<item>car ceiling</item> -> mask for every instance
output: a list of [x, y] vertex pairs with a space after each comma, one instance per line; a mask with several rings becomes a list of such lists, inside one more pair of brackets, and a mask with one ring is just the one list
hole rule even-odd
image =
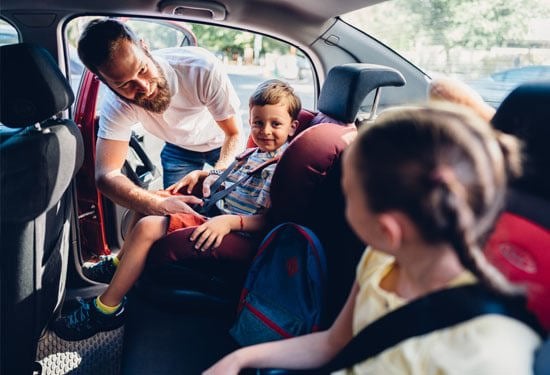
[[[228, 20], [246, 15], [248, 9], [279, 9], [283, 11], [296, 13], [318, 20], [326, 20], [333, 16], [338, 15], [357, 9], [380, 2], [380, 0], [302, 0], [298, 1], [294, 0], [218, 0], [214, 1], [194, 0], [181, 0], [177, 1], [167, 0], [170, 2], [184, 4], [218, 3], [224, 5], [228, 12]], [[52, 4], [61, 9], [68, 9], [104, 12], [115, 11], [124, 11], [128, 10], [149, 13], [158, 11], [160, 0], [119, 0], [115, 1], [109, 0], [56, 0], [50, 1], [44, 0], [40, 1], [32, 0], [2, 0], [2, 9], [7, 10], [13, 9], [26, 10], [51, 9]]]
[[60, 15], [64, 14], [129, 14], [149, 16], [162, 16], [160, 3], [169, 4], [173, 7], [177, 5], [194, 7], [209, 6], [209, 4], [222, 5], [226, 11], [225, 19], [216, 21], [203, 16], [209, 12], [197, 13], [187, 9], [181, 17], [185, 19], [210, 21], [230, 26], [240, 26], [244, 25], [251, 30], [268, 33], [278, 36], [275, 30], [279, 30], [279, 35], [285, 38], [290, 37], [306, 45], [313, 42], [331, 23], [333, 17], [380, 2], [380, 0], [237, 0], [218, 0], [214, 1], [196, 0], [82, 0], [2, 0], [2, 13], [17, 16], [17, 12], [21, 16], [19, 21], [23, 24], [28, 23], [23, 15], [28, 11], [35, 13], [42, 11], [49, 12], [53, 10]]

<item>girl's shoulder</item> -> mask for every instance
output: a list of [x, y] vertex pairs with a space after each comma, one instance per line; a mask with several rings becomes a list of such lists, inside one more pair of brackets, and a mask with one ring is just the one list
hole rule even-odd
[[534, 354], [541, 341], [539, 336], [530, 328], [521, 322], [501, 315], [483, 315], [452, 327], [439, 330], [420, 336], [410, 338], [374, 357], [358, 366], [362, 371], [376, 369], [394, 369], [395, 374], [415, 367], [417, 373], [466, 374], [532, 374]]
[[472, 371], [466, 371], [463, 373], [499, 373], [530, 374], [533, 364], [534, 354], [541, 341], [540, 336], [524, 323], [509, 317], [495, 314], [486, 314], [457, 325], [434, 333], [434, 339], [438, 341], [438, 345], [445, 356], [453, 358], [456, 366], [472, 366]]
[[374, 249], [370, 247], [367, 247], [364, 252], [357, 267], [356, 272], [357, 278], [359, 282], [366, 279], [370, 278], [375, 272], [379, 272], [383, 267], [388, 267], [394, 262], [394, 257]]

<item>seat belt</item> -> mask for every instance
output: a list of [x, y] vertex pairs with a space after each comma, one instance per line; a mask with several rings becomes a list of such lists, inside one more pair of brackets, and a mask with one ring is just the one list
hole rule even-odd
[[510, 297], [502, 296], [490, 291], [481, 284], [474, 284], [441, 290], [415, 300], [385, 315], [368, 325], [360, 332], [326, 365], [319, 369], [300, 370], [258, 369], [243, 374], [253, 374], [271, 375], [280, 374], [291, 375], [326, 374], [349, 367], [364, 361], [409, 338], [422, 335], [452, 326], [485, 314], [497, 314], [507, 316], [521, 321], [534, 329], [542, 338], [544, 331], [534, 316], [525, 309], [525, 301], [523, 297]]
[[375, 356], [385, 350], [396, 345], [409, 338], [419, 336], [464, 322], [485, 314], [495, 314], [507, 316], [524, 322], [542, 336], [543, 330], [533, 315], [525, 309], [525, 301], [523, 297], [508, 297], [499, 295], [478, 283], [470, 285], [441, 290], [415, 300], [389, 313], [367, 326], [346, 345], [343, 349], [324, 369], [328, 372], [350, 367], [371, 357]]
[[244, 182], [268, 166], [279, 161], [280, 155], [267, 160], [249, 171], [240, 179], [227, 188], [217, 191], [227, 179], [230, 174], [235, 168], [238, 165], [242, 165], [257, 148], [253, 148], [244, 152], [243, 154], [239, 155], [236, 159], [219, 177], [211, 186], [211, 191], [213, 194], [207, 198], [203, 198], [204, 205], [200, 209], [200, 213], [208, 213], [215, 205], [219, 200], [224, 198]]

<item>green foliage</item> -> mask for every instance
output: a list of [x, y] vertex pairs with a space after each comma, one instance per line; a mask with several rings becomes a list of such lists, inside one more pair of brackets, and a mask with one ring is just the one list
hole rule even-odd
[[244, 48], [252, 46], [254, 37], [253, 34], [232, 29], [199, 24], [192, 24], [191, 27], [197, 38], [199, 45], [214, 52], [221, 52], [229, 56], [235, 53], [242, 54], [244, 50]]
[[[199, 45], [215, 53], [222, 53], [229, 57], [235, 54], [242, 55], [245, 48], [253, 48], [254, 44], [255, 34], [250, 32], [215, 26], [199, 24], [192, 24], [191, 27], [197, 38]], [[288, 53], [290, 46], [285, 43], [269, 37], [262, 37], [262, 53], [271, 52], [278, 52], [282, 54]]]
[[128, 20], [127, 23], [149, 46], [152, 50], [169, 47], [180, 46], [183, 40], [183, 33], [173, 26], [165, 25], [159, 23], [140, 20]]
[[492, 1], [480, 0], [396, 0], [395, 4], [402, 9], [402, 12], [412, 15], [410, 22], [416, 34], [429, 40], [433, 45], [441, 45], [447, 50], [458, 46], [483, 49], [498, 46], [504, 46], [506, 42], [522, 39], [528, 30], [528, 20], [540, 15], [545, 10], [540, 2], [533, 0], [496, 0]]

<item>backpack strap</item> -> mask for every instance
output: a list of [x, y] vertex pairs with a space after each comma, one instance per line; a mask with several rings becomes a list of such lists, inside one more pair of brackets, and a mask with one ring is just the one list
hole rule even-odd
[[[347, 368], [364, 361], [409, 338], [422, 335], [452, 326], [485, 314], [497, 314], [507, 316], [521, 321], [529, 326], [542, 337], [544, 331], [534, 316], [525, 309], [525, 300], [521, 297], [505, 297], [490, 291], [481, 284], [475, 284], [441, 290], [415, 300], [385, 315], [368, 325], [358, 334], [326, 365], [319, 369], [301, 370], [257, 369], [255, 374], [269, 375], [292, 374], [300, 375], [317, 374], [328, 374], [341, 369]], [[242, 374], [251, 374], [246, 371]]]
[[227, 179], [230, 174], [235, 168], [238, 165], [242, 165], [255, 150], [259, 149], [256, 147], [248, 150], [236, 157], [235, 161], [227, 168], [211, 186], [211, 192], [215, 192], [210, 197], [203, 199], [204, 203], [200, 211], [203, 212], [207, 212], [214, 207], [217, 201], [224, 198], [244, 182], [270, 165], [279, 162], [280, 156], [273, 157], [247, 172], [245, 176], [244, 176], [229, 187], [218, 191], [218, 190]]

